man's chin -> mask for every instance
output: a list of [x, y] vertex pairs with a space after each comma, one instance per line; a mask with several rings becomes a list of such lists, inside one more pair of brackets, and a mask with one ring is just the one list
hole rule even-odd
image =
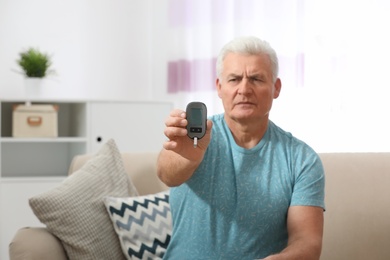
[[255, 112], [253, 108], [253, 107], [251, 108], [244, 108], [236, 109], [235, 113], [234, 113], [237, 118], [242, 118], [242, 119], [254, 117], [255, 116]]
[[240, 112], [242, 113], [237, 113], [233, 115], [232, 114], [232, 118], [236, 121], [243, 121], [241, 122], [247, 121], [256, 120], [256, 117], [252, 114], [254, 113], [244, 113]]

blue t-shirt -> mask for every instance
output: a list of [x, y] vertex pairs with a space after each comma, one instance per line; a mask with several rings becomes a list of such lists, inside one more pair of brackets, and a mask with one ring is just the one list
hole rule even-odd
[[255, 147], [248, 149], [238, 146], [225, 122], [223, 114], [210, 117], [213, 122], [211, 142], [205, 154], [204, 159], [192, 176], [186, 183], [171, 189], [170, 194], [170, 203], [173, 220], [173, 234], [164, 259], [175, 260], [197, 259], [210, 260], [224, 259], [235, 260], [263, 258], [271, 254], [277, 253], [284, 249], [287, 245], [288, 238], [286, 221], [288, 208], [297, 205], [316, 206], [324, 208], [324, 173], [322, 164], [318, 156], [309, 146], [278, 127], [270, 121], [268, 128], [263, 138]]

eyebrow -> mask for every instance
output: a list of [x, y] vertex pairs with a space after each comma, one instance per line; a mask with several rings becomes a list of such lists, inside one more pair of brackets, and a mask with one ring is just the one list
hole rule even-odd
[[233, 73], [231, 73], [226, 76], [228, 77], [242, 77], [242, 73], [241, 75]]
[[257, 73], [255, 74], [249, 75], [248, 78], [256, 78], [265, 79], [268, 77], [263, 73]]
[[[259, 72], [258, 72], [248, 75], [248, 78], [265, 78], [267, 77], [265, 73]], [[231, 73], [227, 75], [227, 78], [232, 77], [238, 78], [242, 78], [243, 76], [244, 75], [240, 74]]]

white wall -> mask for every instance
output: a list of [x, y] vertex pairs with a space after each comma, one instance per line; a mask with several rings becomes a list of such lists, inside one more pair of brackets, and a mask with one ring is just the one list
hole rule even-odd
[[0, 98], [24, 98], [23, 76], [12, 70], [20, 70], [16, 63], [19, 52], [30, 47], [35, 47], [53, 56], [53, 67], [58, 75], [48, 77], [44, 84], [44, 97], [55, 98], [130, 99], [151, 99], [150, 50], [151, 34], [150, 30], [151, 16], [150, 8], [151, 0], [69, 0], [65, 1], [57, 0], [0, 0]]
[[[167, 94], [167, 71], [168, 51], [172, 40], [169, 24], [169, 0], [33, 0], [0, 0], [0, 98], [24, 98], [23, 76], [13, 71], [19, 69], [16, 63], [19, 52], [31, 46], [53, 55], [53, 67], [59, 74], [46, 79], [44, 98], [65, 98], [120, 100], [171, 100], [178, 107], [191, 99], [204, 101], [213, 113], [222, 112], [218, 97], [212, 93], [182, 93], [174, 95]], [[282, 79], [284, 85], [280, 98], [275, 101], [271, 117], [276, 123], [313, 146], [318, 152], [351, 151], [389, 151], [390, 145], [388, 115], [390, 104], [387, 100], [389, 96], [390, 82], [387, 77], [390, 38], [385, 35], [390, 4], [383, 0], [374, 3], [362, 0], [359, 8], [353, 0], [354, 7], [351, 11], [346, 3], [341, 7], [338, 1], [304, 1], [311, 10], [318, 5], [318, 11], [311, 15], [323, 15], [317, 20], [319, 24], [311, 23], [305, 24], [306, 44], [311, 46], [305, 58], [305, 88], [300, 88]], [[341, 48], [348, 50], [345, 54], [350, 63], [343, 70], [336, 73], [325, 66], [321, 68], [321, 54], [337, 53]], [[333, 14], [332, 20], [328, 20], [328, 12]], [[328, 37], [322, 38], [319, 30]], [[277, 42], [288, 45], [289, 41]]]

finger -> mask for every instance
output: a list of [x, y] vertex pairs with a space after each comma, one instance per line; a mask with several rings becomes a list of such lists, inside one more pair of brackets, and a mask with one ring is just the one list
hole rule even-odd
[[171, 111], [169, 116], [166, 118], [165, 123], [165, 124], [167, 127], [172, 126], [181, 126], [183, 127], [187, 125], [186, 114], [183, 110], [177, 109], [175, 109]]
[[167, 141], [163, 143], [163, 148], [167, 150], [174, 150], [177, 146], [177, 142], [170, 140]]
[[186, 136], [187, 134], [187, 130], [186, 128], [176, 127], [167, 127], [164, 129], [164, 133], [167, 138], [171, 140], [176, 138]]
[[184, 117], [184, 119], [180, 117], [175, 117], [169, 116], [165, 121], [165, 125], [168, 127], [187, 127], [185, 126], [189, 123], [188, 122]]
[[206, 122], [207, 126], [206, 131], [206, 135], [208, 136], [212, 135], [211, 134], [213, 123], [212, 121], [208, 119]]
[[175, 109], [171, 111], [170, 114], [171, 117], [177, 117], [186, 118], [186, 114], [185, 111], [184, 111], [180, 109]]
[[209, 118], [206, 123], [207, 125], [207, 131], [211, 131], [213, 124], [213, 123]]

